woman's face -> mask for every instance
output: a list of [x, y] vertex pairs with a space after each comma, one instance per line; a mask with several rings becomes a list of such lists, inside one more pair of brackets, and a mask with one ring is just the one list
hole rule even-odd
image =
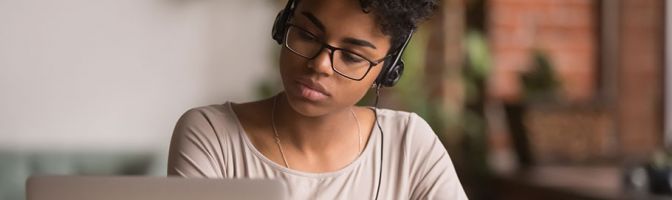
[[[288, 101], [291, 107], [297, 112], [306, 116], [321, 116], [353, 105], [361, 99], [372, 85], [382, 68], [384, 63], [373, 66], [363, 79], [359, 81], [353, 80], [343, 76], [333, 70], [330, 55], [331, 50], [324, 48], [314, 58], [310, 59], [298, 55], [283, 45], [280, 56], [280, 72]], [[289, 23], [294, 24], [293, 32], [302, 29], [320, 41], [334, 47], [345, 49], [371, 61], [376, 61], [384, 57], [390, 47], [390, 37], [383, 34], [375, 23], [374, 16], [363, 12], [357, 0], [332, 1], [314, 0], [302, 0], [297, 6]], [[340, 58], [350, 58], [344, 54], [341, 54]], [[297, 34], [300, 38], [304, 38], [305, 34]], [[335, 61], [337, 65], [340, 61]]]

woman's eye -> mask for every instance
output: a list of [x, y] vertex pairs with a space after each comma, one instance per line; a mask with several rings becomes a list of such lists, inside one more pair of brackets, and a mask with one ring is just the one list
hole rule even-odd
[[347, 63], [351, 64], [355, 64], [360, 63], [366, 61], [363, 58], [355, 54], [343, 51], [343, 60]]
[[302, 40], [309, 41], [315, 41], [316, 39], [313, 35], [307, 32], [303, 31], [299, 31], [299, 36]]

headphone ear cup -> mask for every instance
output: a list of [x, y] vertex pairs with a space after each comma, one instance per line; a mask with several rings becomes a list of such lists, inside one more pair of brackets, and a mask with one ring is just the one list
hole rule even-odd
[[404, 63], [402, 59], [397, 60], [396, 61], [394, 57], [390, 57], [383, 63], [385, 63], [383, 68], [378, 76], [375, 81], [375, 84], [378, 85], [386, 87], [391, 87], [395, 85], [396, 83], [400, 78], [403, 73], [404, 67]]
[[399, 60], [396, 64], [389, 69], [387, 74], [384, 78], [382, 84], [383, 86], [387, 87], [391, 87], [393, 86], [399, 81], [404, 70], [404, 64], [403, 60]]
[[376, 78], [375, 82], [374, 80], [375, 85], [384, 86], [383, 83], [385, 79], [389, 73], [391, 66], [394, 61], [394, 60], [391, 56], [384, 61], [384, 63], [383, 68]]
[[287, 9], [283, 9], [277, 15], [272, 28], [272, 39], [274, 39], [278, 44], [282, 44], [284, 39], [283, 36], [288, 18], [291, 12]]

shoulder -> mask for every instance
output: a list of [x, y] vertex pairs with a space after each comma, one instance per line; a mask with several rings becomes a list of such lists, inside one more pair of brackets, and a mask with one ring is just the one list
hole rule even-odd
[[196, 107], [189, 109], [183, 113], [179, 120], [179, 121], [192, 122], [196, 122], [216, 117], [221, 117], [226, 115], [229, 103], [223, 104], [216, 104], [205, 106]]
[[230, 145], [231, 138], [236, 134], [227, 134], [237, 129], [233, 124], [236, 118], [231, 118], [229, 103], [224, 104], [204, 106], [190, 109], [183, 113], [177, 122], [174, 129], [170, 144], [168, 164], [168, 174], [173, 175], [178, 175], [186, 177], [223, 177], [225, 174], [221, 167], [224, 162], [221, 156], [226, 154], [224, 146]]
[[234, 131], [229, 129], [237, 127], [235, 125], [236, 121], [235, 116], [231, 112], [229, 105], [231, 103], [227, 103], [223, 104], [211, 105], [192, 108], [183, 113], [176, 123], [173, 135], [173, 137], [196, 137], [209, 140], [221, 135], [222, 133]]
[[411, 112], [402, 111], [386, 109], [378, 109], [378, 116], [381, 127], [386, 135], [392, 137], [389, 139], [396, 139], [401, 141], [399, 142], [410, 142], [406, 140], [414, 140], [417, 142], [431, 142], [438, 139], [432, 128], [430, 126], [422, 117], [415, 113]]
[[411, 158], [410, 160], [404, 159], [407, 162], [424, 162], [431, 157], [440, 157], [447, 156], [447, 151], [439, 139], [437, 135], [426, 121], [422, 117], [415, 113], [409, 112], [380, 109], [379, 114], [384, 143], [388, 144], [390, 152], [397, 152], [395, 155]]
[[[428, 123], [421, 117], [414, 113], [399, 111], [386, 110], [382, 109], [379, 113], [381, 125], [384, 130], [384, 142], [391, 144], [387, 146], [387, 150], [390, 160], [397, 160], [402, 167], [409, 175], [407, 180], [409, 184], [410, 199], [467, 199], [462, 188], [449, 155], [446, 149]], [[382, 123], [388, 124], [383, 126]]]
[[197, 107], [189, 109], [181, 115], [182, 116], [178, 119], [177, 126], [213, 126], [219, 123], [222, 123], [228, 121], [224, 119], [228, 119], [231, 118], [230, 107], [229, 108], [230, 103], [226, 103], [224, 104], [220, 104], [204, 106]]

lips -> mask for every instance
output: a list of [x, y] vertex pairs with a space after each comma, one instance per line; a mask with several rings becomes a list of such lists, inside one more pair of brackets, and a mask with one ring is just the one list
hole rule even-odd
[[311, 80], [300, 79], [296, 81], [298, 86], [299, 92], [301, 96], [307, 99], [315, 101], [323, 100], [332, 95], [320, 84], [316, 82], [311, 81]]

